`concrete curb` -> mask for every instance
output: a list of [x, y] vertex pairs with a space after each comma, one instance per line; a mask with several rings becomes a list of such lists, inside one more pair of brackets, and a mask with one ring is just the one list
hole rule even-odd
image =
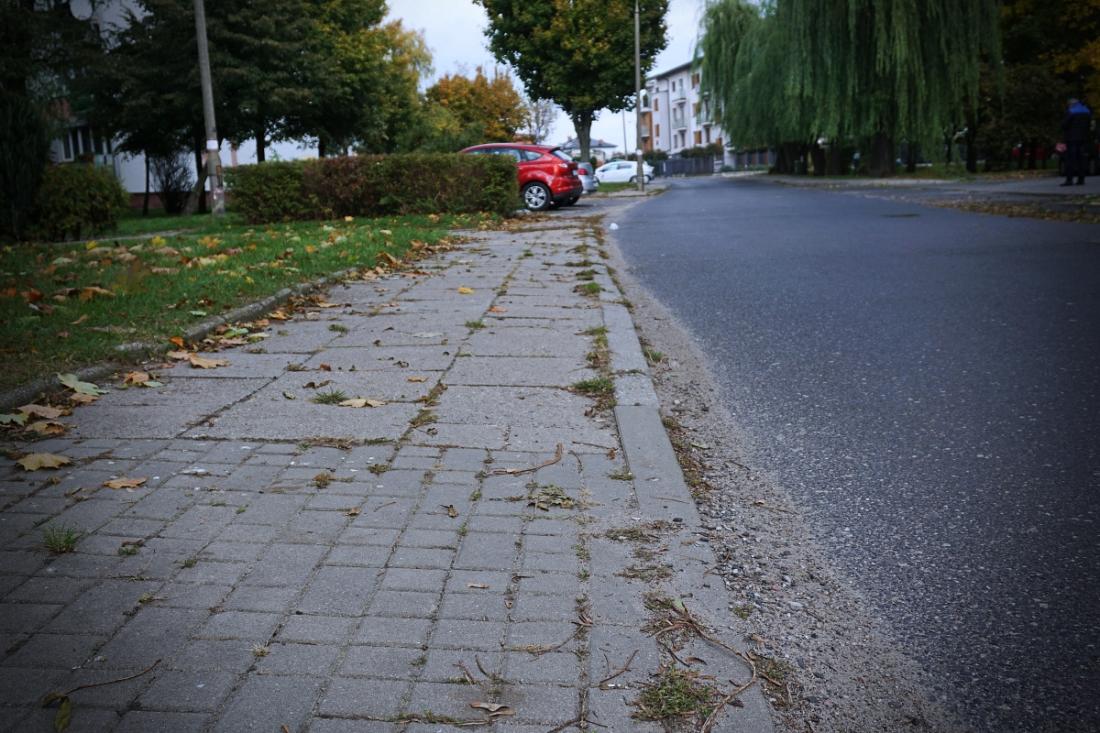
[[[702, 536], [701, 521], [661, 417], [659, 401], [631, 314], [620, 302], [623, 296], [617, 284], [609, 276], [597, 279], [606, 291], [600, 296], [615, 381], [617, 407], [614, 412], [620, 439], [633, 480], [641, 514], [648, 520], [660, 519], [678, 524], [695, 537]], [[713, 584], [705, 573], [717, 563], [711, 548], [701, 542], [675, 543], [669, 550], [670, 558], [681, 571], [671, 585], [695, 615], [705, 620], [724, 643], [743, 653], [749, 650], [742, 640], [748, 629], [733, 628], [719, 620], [729, 619], [727, 591], [721, 583]], [[758, 683], [739, 697], [744, 707], [727, 710], [718, 721], [717, 731], [749, 730], [759, 733], [771, 733], [774, 729], [770, 708]]]
[[[285, 302], [294, 296], [309, 293], [337, 283], [355, 271], [348, 269], [280, 290], [268, 297], [241, 306], [221, 315], [208, 318], [182, 332], [182, 337], [187, 340], [201, 339], [221, 325], [255, 318]], [[42, 392], [51, 392], [63, 388], [57, 377], [53, 375], [30, 381], [0, 394], [0, 410], [6, 410], [34, 401]], [[134, 357], [149, 356], [167, 351], [169, 347], [163, 343], [153, 342], [131, 342], [118, 345], [115, 349], [119, 354]], [[88, 366], [74, 372], [81, 381], [90, 381], [101, 379], [125, 366], [117, 361]]]

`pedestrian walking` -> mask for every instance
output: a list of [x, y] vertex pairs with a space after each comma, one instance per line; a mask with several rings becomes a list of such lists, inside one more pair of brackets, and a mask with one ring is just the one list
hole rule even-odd
[[1088, 159], [1088, 146], [1091, 134], [1092, 113], [1089, 108], [1076, 98], [1070, 98], [1067, 112], [1062, 124], [1063, 135], [1065, 144], [1065, 155], [1064, 170], [1066, 178], [1061, 186], [1071, 186], [1075, 176], [1077, 185], [1083, 185]]

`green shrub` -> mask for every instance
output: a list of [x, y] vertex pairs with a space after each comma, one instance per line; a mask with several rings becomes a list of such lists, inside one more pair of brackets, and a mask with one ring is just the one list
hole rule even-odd
[[114, 229], [120, 216], [128, 207], [129, 197], [110, 169], [82, 163], [49, 166], [45, 172], [36, 199], [33, 229], [37, 237], [51, 240], [76, 239]]
[[481, 156], [413, 153], [329, 158], [288, 163], [266, 163], [230, 169], [228, 178], [233, 208], [253, 223], [297, 219], [350, 216], [377, 216], [434, 213], [465, 213], [482, 211], [507, 214], [519, 205], [515, 162], [500, 156]]
[[0, 239], [19, 239], [23, 237], [48, 158], [50, 141], [44, 117], [39, 108], [27, 98], [13, 94], [0, 93]]
[[305, 194], [303, 187], [303, 171], [307, 161], [291, 161], [287, 162], [269, 162], [226, 169], [226, 182], [231, 195], [230, 204], [234, 210], [240, 212], [251, 223], [319, 218], [322, 214], [319, 205]]

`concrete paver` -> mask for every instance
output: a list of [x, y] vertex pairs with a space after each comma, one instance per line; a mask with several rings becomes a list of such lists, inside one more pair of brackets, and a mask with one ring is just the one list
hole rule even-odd
[[[163, 369], [160, 390], [115, 390], [73, 415], [74, 431], [34, 447], [73, 457], [73, 465], [50, 475], [22, 473], [6, 458], [0, 468], [0, 715], [22, 730], [48, 729], [53, 714], [35, 705], [47, 692], [134, 675], [133, 680], [74, 692], [74, 730], [147, 730], [435, 731], [487, 717], [473, 702], [504, 703], [514, 714], [493, 723], [501, 731], [574, 730], [586, 719], [612, 730], [657, 730], [631, 716], [638, 691], [669, 660], [643, 628], [654, 614], [647, 593], [682, 597], [732, 645], [721, 591], [707, 594], [707, 552], [690, 533], [698, 520], [661, 426], [629, 314], [598, 255], [598, 232], [585, 222], [565, 219], [565, 227], [476, 234], [469, 245], [422, 264], [430, 276], [346, 283], [328, 295], [337, 308], [314, 309], [273, 326], [260, 346], [220, 354], [230, 365], [212, 370]], [[601, 375], [623, 380], [621, 408], [602, 411], [570, 385]], [[750, 690], [745, 708], [727, 708], [715, 730], [770, 729]], [[636, 546], [603, 538], [609, 528], [643, 527], [657, 518], [674, 523], [665, 535]], [[64, 524], [81, 533], [73, 553], [49, 557], [42, 547], [41, 527]], [[645, 581], [622, 574], [650, 552], [677, 568], [671, 577]], [[330, 389], [387, 403], [376, 407], [346, 408], [310, 399]], [[593, 269], [605, 291], [595, 298], [575, 291], [578, 269]], [[102, 481], [123, 475], [148, 478], [132, 492], [105, 489]], [[605, 327], [611, 349], [611, 369], [588, 357]], [[747, 671], [731, 660], [723, 674], [747, 680]], [[600, 685], [634, 655], [630, 669]]]

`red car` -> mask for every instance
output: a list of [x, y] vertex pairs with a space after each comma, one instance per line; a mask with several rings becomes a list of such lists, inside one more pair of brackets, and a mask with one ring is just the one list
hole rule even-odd
[[573, 205], [583, 193], [583, 184], [577, 173], [577, 164], [565, 153], [558, 148], [520, 143], [493, 143], [469, 147], [459, 152], [466, 154], [490, 154], [512, 156], [517, 164], [519, 184], [524, 204], [528, 209], [542, 211], [553, 205]]

